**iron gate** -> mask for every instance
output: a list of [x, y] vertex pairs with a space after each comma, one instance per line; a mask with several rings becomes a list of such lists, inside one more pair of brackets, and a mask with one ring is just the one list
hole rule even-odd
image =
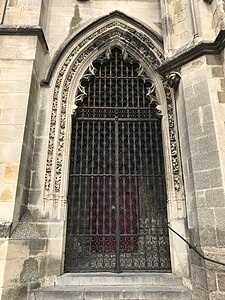
[[140, 68], [138, 64], [118, 48], [114, 48], [107, 56], [103, 56], [94, 62], [91, 74], [89, 69], [81, 81], [84, 98], [72, 119], [72, 133], [68, 203], [67, 238], [66, 243], [65, 272], [115, 271], [119, 272], [126, 270], [170, 271], [170, 261], [167, 223], [165, 178], [163, 162], [161, 119], [157, 115], [156, 104], [146, 96], [152, 86], [151, 80], [146, 80], [146, 75], [140, 74]]

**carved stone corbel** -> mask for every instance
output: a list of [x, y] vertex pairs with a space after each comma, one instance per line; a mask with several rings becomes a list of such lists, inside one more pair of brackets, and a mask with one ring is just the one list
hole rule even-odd
[[180, 82], [181, 77], [180, 73], [176, 72], [172, 72], [170, 73], [166, 76], [167, 78], [168, 83], [171, 88], [177, 88]]

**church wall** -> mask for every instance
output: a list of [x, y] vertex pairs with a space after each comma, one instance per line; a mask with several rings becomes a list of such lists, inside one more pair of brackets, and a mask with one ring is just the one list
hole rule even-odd
[[[184, 97], [177, 97], [177, 102], [181, 149], [181, 155], [183, 164], [184, 180], [186, 196], [188, 227], [190, 231], [190, 242], [202, 250], [204, 254], [210, 258], [223, 261], [221, 255], [218, 255], [217, 247], [219, 247], [222, 254], [224, 250], [224, 240], [221, 239], [224, 235], [224, 225], [223, 218], [225, 205], [224, 194], [224, 182], [221, 170], [223, 170], [223, 159], [221, 159], [221, 154], [223, 157], [223, 151], [221, 146], [224, 142], [224, 137], [220, 138], [221, 128], [221, 123], [224, 124], [224, 108], [221, 104], [221, 98], [223, 79], [223, 70], [221, 66], [223, 60], [218, 56], [207, 56], [195, 60], [186, 65], [181, 68], [182, 84], [180, 88], [180, 93], [183, 93]], [[212, 264], [202, 261], [193, 253], [191, 253], [191, 269], [194, 299], [207, 299], [207, 293], [209, 292], [210, 297], [220, 297], [224, 295], [216, 283], [221, 275], [219, 268]]]
[[[24, 299], [28, 285], [37, 284], [45, 269], [45, 258], [41, 258], [46, 246], [45, 240], [37, 242], [33, 239], [45, 237], [42, 230], [35, 224], [30, 221], [30, 215], [28, 207], [30, 188], [36, 179], [32, 173], [33, 153], [35, 138], [37, 107], [39, 103], [38, 99], [44, 54], [46, 49], [35, 33], [29, 34], [30, 27], [45, 23], [46, 13], [40, 17], [41, 1], [13, 1], [9, 0], [4, 16], [4, 27], [10, 26], [11, 34], [7, 35], [0, 35], [0, 127], [1, 131], [0, 138], [0, 155], [1, 159], [0, 168], [0, 220], [1, 224], [0, 247], [0, 299]], [[15, 31], [16, 26], [21, 26], [28, 31], [18, 36]], [[10, 227], [11, 228], [11, 236], [9, 240]], [[48, 1], [44, 1], [46, 6]]]
[[[191, 55], [191, 49], [204, 42], [213, 43], [224, 28], [224, 1], [213, 0], [211, 4], [204, 0], [194, 1], [161, 1], [164, 24], [163, 29], [164, 35], [165, 55], [180, 66], [172, 70], [181, 73], [181, 82], [175, 94], [177, 109], [184, 183], [187, 209], [187, 219], [191, 243], [207, 257], [223, 262], [224, 246], [224, 218], [225, 212], [224, 185], [224, 141], [224, 120], [225, 116], [224, 105], [224, 53], [204, 56], [199, 55], [199, 58], [189, 59], [187, 54]], [[193, 299], [221, 299], [225, 298], [224, 288], [221, 282], [224, 277], [223, 268], [218, 265], [206, 262], [198, 258], [193, 251], [190, 251], [190, 264], [193, 293]], [[181, 57], [183, 53], [187, 53], [183, 62]]]
[[[171, 58], [202, 41], [213, 41], [223, 26], [225, 17], [223, 1], [213, 0], [211, 6], [202, 0], [196, 1], [183, 0], [175, 1], [161, 1], [161, 7], [158, 0], [140, 1], [112, 1], [108, 0], [102, 1], [49, 0], [49, 9], [47, 0], [9, 0], [4, 16], [4, 0], [0, 4], [0, 21], [4, 19], [4, 25], [40, 25], [46, 33], [49, 49], [48, 54], [43, 50], [43, 46], [37, 36], [17, 35], [0, 35], [0, 195], [0, 223], [12, 223], [13, 233], [10, 240], [8, 236], [0, 238], [0, 300], [4, 285], [4, 295], [2, 299], [14, 299], [17, 294], [23, 299], [28, 289], [44, 284], [53, 284], [54, 278], [62, 272], [63, 238], [65, 228], [64, 217], [60, 207], [54, 208], [54, 199], [45, 204], [44, 181], [50, 123], [54, 76], [50, 87], [39, 87], [40, 80], [44, 78], [53, 58], [64, 42], [97, 19], [113, 11], [118, 10], [142, 22], [160, 34], [162, 21], [166, 56]], [[225, 104], [224, 53], [217, 55], [203, 56], [187, 63], [178, 69], [182, 77], [179, 88], [175, 92], [185, 192], [187, 211], [187, 217], [190, 240], [203, 254], [215, 259], [223, 261], [225, 239], [224, 224], [225, 206], [224, 192], [225, 184], [225, 149], [224, 126]], [[223, 269], [213, 264], [203, 262], [194, 253], [190, 251], [190, 266], [194, 299], [222, 299], [225, 295], [224, 281], [225, 277]], [[182, 228], [177, 217], [177, 231]], [[56, 254], [55, 249], [60, 249]]]
[[140, 21], [154, 30], [159, 33], [161, 29], [160, 5], [158, 0], [134, 1], [136, 0], [127, 1], [120, 1], [122, 0], [112, 1], [108, 0], [104, 1], [100, 0], [90, 1], [82, 1], [70, 0], [58, 1], [50, 0], [50, 6], [48, 16], [47, 35], [50, 51], [50, 57], [52, 57], [66, 39], [73, 34], [75, 34], [88, 25], [99, 18], [108, 14], [113, 11], [117, 10], [126, 14]]

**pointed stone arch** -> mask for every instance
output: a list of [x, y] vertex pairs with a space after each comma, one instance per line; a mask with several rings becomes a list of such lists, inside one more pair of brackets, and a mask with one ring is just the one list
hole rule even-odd
[[[181, 216], [182, 233], [185, 231], [185, 208], [181, 180], [181, 172], [178, 151], [177, 135], [175, 122], [173, 97], [170, 84], [173, 77], [169, 76], [162, 77], [155, 71], [164, 60], [162, 42], [160, 38], [155, 33], [136, 21], [117, 11], [106, 17], [102, 18], [88, 27], [65, 43], [64, 48], [60, 50], [55, 58], [46, 78], [42, 83], [43, 86], [51, 86], [52, 104], [46, 168], [45, 179], [45, 185], [44, 208], [50, 199], [53, 206], [53, 211], [57, 211], [53, 217], [65, 219], [65, 215], [67, 202], [67, 196], [69, 161], [69, 154], [71, 123], [71, 113], [76, 107], [76, 98], [79, 92], [80, 79], [91, 64], [94, 59], [111, 47], [117, 45], [132, 55], [139, 62], [153, 82], [156, 92], [156, 97], [162, 113], [162, 122], [168, 198], [168, 210], [169, 222]], [[178, 258], [173, 259], [177, 254], [172, 253], [172, 267], [175, 272], [180, 275], [187, 272], [187, 255], [184, 247], [180, 246]]]

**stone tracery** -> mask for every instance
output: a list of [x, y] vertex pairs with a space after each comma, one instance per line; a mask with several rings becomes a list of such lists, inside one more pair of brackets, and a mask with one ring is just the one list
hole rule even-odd
[[[93, 52], [99, 49], [105, 49], [109, 43], [121, 43], [125, 49], [129, 47], [130, 51], [137, 52], [147, 63], [149, 65], [155, 69], [164, 61], [163, 55], [159, 49], [146, 34], [133, 28], [127, 24], [121, 21], [116, 20], [98, 29], [85, 38], [71, 50], [68, 56], [66, 57], [57, 77], [54, 89], [50, 129], [46, 170], [45, 181], [45, 190], [49, 191], [53, 177], [53, 158], [56, 154], [56, 159], [55, 176], [53, 186], [55, 193], [60, 191], [62, 176], [63, 153], [66, 125], [66, 113], [68, 100], [68, 96], [71, 84], [78, 69]], [[175, 135], [175, 130], [172, 99], [168, 78], [166, 76], [163, 80], [163, 84], [166, 96], [169, 122], [169, 127], [171, 155], [175, 191], [179, 191], [180, 187], [179, 170], [177, 151], [177, 147]], [[58, 142], [57, 148], [54, 154], [54, 145], [56, 137], [56, 127], [58, 110], [60, 110], [60, 120]], [[79, 93], [75, 101], [76, 106], [85, 94], [85, 92], [80, 84], [78, 88]], [[91, 63], [89, 67], [90, 73], [95, 72]], [[140, 63], [140, 72], [142, 72], [141, 67]]]

